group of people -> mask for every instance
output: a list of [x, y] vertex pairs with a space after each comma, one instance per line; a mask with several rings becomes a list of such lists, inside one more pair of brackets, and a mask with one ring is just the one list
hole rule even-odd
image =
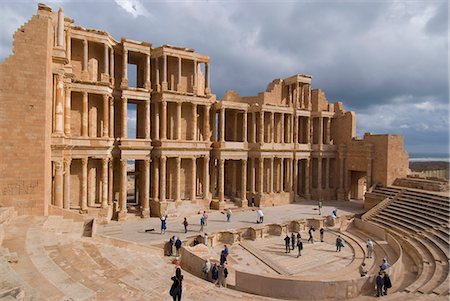
[[221, 252], [219, 264], [215, 263], [211, 266], [211, 263], [209, 259], [206, 260], [202, 270], [206, 280], [209, 281], [209, 274], [211, 274], [211, 279], [214, 284], [220, 287], [222, 286], [226, 288], [227, 286], [228, 269], [227, 266], [227, 258], [229, 254], [228, 246], [224, 244], [224, 248]]
[[168, 245], [169, 243], [169, 245], [167, 249], [167, 254], [168, 256], [172, 256], [173, 254], [173, 249], [175, 248], [176, 253], [175, 254], [176, 258], [180, 256], [180, 251], [182, 244], [182, 242], [179, 237], [173, 236], [169, 239]]
[[289, 238], [289, 236], [287, 233], [285, 238], [284, 238], [286, 250], [286, 253], [290, 253], [291, 251], [291, 246], [293, 251], [297, 246], [298, 252], [297, 258], [301, 256], [301, 252], [303, 249], [303, 244], [301, 240], [301, 236], [298, 232], [296, 236], [293, 232]]

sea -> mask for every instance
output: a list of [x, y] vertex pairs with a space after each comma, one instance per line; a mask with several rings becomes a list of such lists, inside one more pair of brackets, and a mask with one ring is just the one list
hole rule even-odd
[[429, 162], [438, 161], [449, 162], [450, 164], [450, 154], [446, 153], [409, 153], [409, 161], [412, 162]]

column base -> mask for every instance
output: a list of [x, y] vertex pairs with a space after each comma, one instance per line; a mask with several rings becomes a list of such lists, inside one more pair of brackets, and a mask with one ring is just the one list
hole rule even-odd
[[109, 75], [105, 73], [101, 73], [101, 82], [109, 82]]
[[182, 85], [181, 84], [177, 84], [176, 88], [177, 92], [181, 92], [182, 88]]
[[237, 207], [247, 208], [248, 206], [248, 200], [246, 199], [242, 199], [238, 200], [234, 203], [237, 205], [239, 206]]
[[304, 198], [307, 200], [311, 200], [311, 194], [304, 194]]
[[168, 83], [166, 82], [162, 82], [161, 87], [162, 91], [167, 91], [168, 89]]
[[150, 81], [146, 81], [144, 84], [144, 88], [148, 90], [151, 90], [151, 85]]
[[99, 221], [101, 224], [105, 224], [109, 222], [111, 220], [113, 213], [112, 206], [108, 206], [110, 207], [102, 208], [101, 208], [98, 214], [99, 220]]
[[81, 72], [81, 80], [85, 81], [89, 81], [89, 75], [88, 71], [85, 70]]
[[123, 78], [121, 82], [120, 87], [121, 89], [125, 89], [128, 88], [128, 79], [124, 78]]
[[156, 92], [161, 92], [161, 86], [162, 85], [158, 84], [156, 86]]
[[113, 77], [112, 77], [110, 77], [110, 82], [113, 87], [115, 83], [115, 81]]
[[141, 209], [141, 218], [149, 218], [150, 216], [150, 208], [143, 208], [145, 209]]
[[194, 86], [193, 89], [193, 94], [196, 95], [197, 95], [198, 91], [198, 90], [197, 86]]
[[158, 199], [152, 199], [150, 202], [150, 216], [155, 217], [161, 217], [164, 215], [166, 215], [168, 205], [167, 201], [160, 202]]
[[81, 214], [87, 214], [88, 212], [88, 210], [86, 209], [80, 209], [79, 212]]
[[210, 88], [206, 88], [205, 90], [205, 94], [209, 96], [210, 94], [211, 96], [211, 92]]
[[225, 207], [225, 202], [223, 201], [216, 200], [212, 200], [210, 204], [210, 208], [216, 210], [223, 210]]
[[127, 212], [125, 211], [120, 211], [118, 214], [118, 221], [125, 221], [127, 218]]

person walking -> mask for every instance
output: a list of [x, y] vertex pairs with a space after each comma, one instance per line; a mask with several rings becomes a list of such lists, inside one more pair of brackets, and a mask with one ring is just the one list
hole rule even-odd
[[359, 272], [361, 276], [362, 277], [366, 276], [368, 274], [368, 270], [367, 270], [365, 262], [364, 262], [360, 265], [359, 270]]
[[219, 275], [219, 271], [216, 263], [214, 263], [214, 264], [211, 271], [213, 285], [214, 283], [215, 285], [218, 283]]
[[261, 209], [258, 209], [257, 212], [257, 223], [263, 223], [264, 219], [264, 215]]
[[203, 214], [205, 226], [207, 226], [208, 215], [206, 211], [205, 210]]
[[211, 269], [211, 263], [209, 259], [206, 259], [205, 263], [202, 269], [203, 274], [205, 275], [205, 278], [208, 282], [208, 278], [209, 272]]
[[380, 266], [380, 271], [384, 271], [388, 269], [390, 266], [390, 265], [385, 257], [384, 259], [383, 257], [383, 261], [381, 265]]
[[203, 242], [205, 246], [208, 246], [208, 236], [206, 232], [204, 235], [204, 239], [203, 237], [204, 241], [205, 242]]
[[321, 215], [322, 205], [323, 205], [322, 201], [319, 201], [318, 203], [319, 215]]
[[228, 271], [226, 267], [226, 263], [224, 264], [219, 266], [218, 269], [218, 282], [219, 288], [222, 286], [226, 288], [226, 279], [228, 275]]
[[314, 243], [314, 234], [315, 230], [313, 226], [311, 226], [308, 232], [309, 233], [309, 237], [308, 242]]
[[225, 255], [224, 250], [221, 251], [220, 260], [220, 265], [223, 265], [226, 261], [227, 263], [227, 259]]
[[182, 245], [182, 241], [177, 237], [176, 241], [175, 242], [176, 253], [176, 257], [179, 257], [180, 255], [180, 250]]
[[383, 289], [384, 281], [383, 277], [382, 272], [379, 272], [377, 277], [376, 278], [376, 295], [377, 297], [381, 297], [383, 293]]
[[373, 241], [369, 238], [367, 241], [366, 245], [367, 249], [367, 258], [372, 258], [373, 251], [374, 247]]
[[168, 256], [172, 256], [173, 254], [173, 249], [175, 242], [176, 241], [175, 236], [172, 236], [169, 240], [168, 252]]
[[204, 227], [205, 223], [205, 221], [203, 215], [200, 219], [200, 228], [199, 232], [203, 232]]
[[227, 222], [230, 222], [231, 218], [232, 212], [230, 208], [228, 208], [226, 214]]
[[384, 280], [383, 289], [383, 294], [386, 295], [387, 295], [388, 289], [392, 287], [391, 279], [390, 279], [389, 275], [385, 272], [384, 271], [383, 282]]
[[300, 232], [297, 232], [297, 238], [296, 236], [297, 240], [298, 242], [301, 238], [301, 236]]
[[226, 259], [229, 254], [229, 250], [227, 246], [228, 245], [224, 245], [224, 246], [223, 252], [225, 257]]
[[293, 232], [291, 235], [291, 242], [292, 250], [294, 250], [296, 245], [296, 238]]
[[303, 249], [303, 244], [301, 240], [297, 240], [297, 244], [298, 252], [297, 258], [301, 256], [301, 252]]
[[164, 234], [165, 234], [167, 226], [167, 215], [163, 216], [162, 216], [160, 220], [161, 220], [161, 235]]
[[320, 231], [320, 241], [323, 242], [324, 242], [324, 229], [325, 228], [321, 227], [319, 233]]
[[182, 287], [183, 275], [181, 274], [181, 270], [178, 266], [176, 269], [175, 276], [174, 276], [170, 279], [174, 282], [173, 283], [170, 289], [170, 294], [173, 298], [174, 301], [181, 301], [182, 291]]
[[336, 252], [341, 252], [341, 248], [344, 247], [343, 240], [340, 236], [339, 234], [338, 237], [336, 239]]
[[284, 238], [286, 251], [285, 253], [290, 253], [290, 238], [286, 233], [286, 237]]
[[185, 233], [189, 232], [188, 231], [188, 222], [186, 217], [185, 216], [183, 223], [182, 223], [184, 227]]

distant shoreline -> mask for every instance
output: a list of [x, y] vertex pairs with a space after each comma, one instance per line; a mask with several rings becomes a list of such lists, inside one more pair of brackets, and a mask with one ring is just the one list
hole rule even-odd
[[434, 170], [449, 170], [450, 168], [450, 163], [449, 161], [434, 159], [436, 160], [426, 160], [429, 158], [415, 158], [415, 160], [410, 159], [409, 163], [409, 167], [411, 171], [418, 172]]

